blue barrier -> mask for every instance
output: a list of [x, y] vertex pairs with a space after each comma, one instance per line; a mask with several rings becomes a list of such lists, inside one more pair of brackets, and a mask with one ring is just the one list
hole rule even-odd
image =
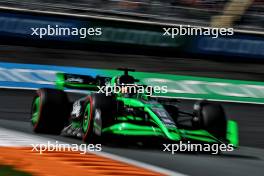
[[206, 37], [205, 36], [199, 37], [193, 40], [190, 47], [188, 47], [188, 51], [193, 53], [206, 54], [210, 54], [226, 56], [235, 56], [251, 58], [257, 58], [264, 59], [264, 38], [262, 37], [253, 36], [245, 35], [235, 35], [233, 36], [216, 38]]
[[[172, 52], [176, 53], [193, 54], [201, 54], [209, 56], [214, 55], [221, 56], [253, 58], [257, 58], [261, 59], [264, 58], [264, 40], [263, 36], [252, 35], [248, 34], [237, 33], [233, 36], [214, 38], [207, 36], [194, 37], [190, 36], [179, 36], [173, 39], [169, 37], [162, 36], [164, 31], [162, 29], [163, 26], [140, 23], [112, 21], [105, 19], [85, 18], [85, 19], [60, 16], [42, 15], [39, 14], [34, 16], [34, 14], [24, 13], [0, 12], [0, 36], [8, 40], [10, 36], [16, 42], [17, 37], [23, 38], [22, 43], [26, 38], [33, 39], [34, 43], [45, 43], [45, 46], [52, 44], [52, 41], [72, 41], [79, 44], [99, 44], [101, 47], [104, 43], [108, 46], [121, 46], [128, 45], [131, 49], [130, 45], [139, 46], [145, 46], [154, 51], [158, 48], [170, 48]], [[98, 27], [102, 28], [102, 35], [91, 37], [80, 41], [80, 36], [68, 35], [47, 36], [40, 40], [39, 36], [31, 36], [32, 32], [31, 28], [47, 28], [48, 24], [53, 27], [57, 25], [61, 28], [77, 28]]]
[[[32, 15], [16, 14], [0, 12], [0, 36], [7, 36], [38, 39], [38, 36], [31, 35], [33, 31], [32, 30], [31, 28], [47, 28], [48, 25], [54, 27], [57, 25], [62, 28], [78, 28], [81, 26], [82, 22], [77, 20], [72, 20], [63, 18], [55, 17], [34, 16]], [[51, 40], [63, 40], [61, 41], [68, 40], [79, 40], [79, 37], [74, 36], [60, 35], [62, 36], [56, 35], [58, 36], [45, 36], [46, 39]]]

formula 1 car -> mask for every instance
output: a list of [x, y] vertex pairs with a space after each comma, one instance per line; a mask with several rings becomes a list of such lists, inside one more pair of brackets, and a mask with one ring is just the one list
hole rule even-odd
[[[238, 147], [238, 130], [237, 123], [232, 120], [227, 120], [224, 110], [220, 104], [215, 103], [211, 103], [205, 100], [195, 102], [193, 112], [185, 112], [179, 109], [180, 102], [176, 99], [154, 97], [145, 92], [127, 92], [127, 86], [134, 86], [136, 91], [139, 86], [138, 81], [128, 73], [133, 69], [120, 69], [125, 72], [119, 76], [110, 77], [96, 76], [96, 77], [81, 75], [61, 73], [57, 73], [56, 89], [42, 88], [37, 91], [32, 104], [32, 111], [31, 120], [34, 132], [39, 133], [60, 134], [82, 138], [86, 143], [93, 143], [101, 139], [119, 137], [124, 137], [128, 140], [133, 138], [138, 140], [147, 139], [159, 139], [163, 141], [171, 141], [175, 142], [184, 141], [191, 141], [205, 143], [231, 144], [235, 147]], [[87, 94], [82, 98], [70, 102], [65, 89], [70, 89], [87, 90]], [[107, 86], [112, 88], [119, 86], [121, 91], [117, 92], [106, 93], [101, 90], [106, 90]], [[147, 88], [146, 84], [142, 86]]]

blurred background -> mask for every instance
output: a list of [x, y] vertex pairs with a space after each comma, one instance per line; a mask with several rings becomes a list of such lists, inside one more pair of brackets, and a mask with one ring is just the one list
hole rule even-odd
[[212, 25], [233, 26], [237, 29], [241, 29], [257, 31], [263, 31], [264, 23], [264, 0], [0, 0], [1, 5], [12, 7], [18, 7], [37, 10], [44, 10], [73, 13], [82, 14], [93, 14], [111, 16], [117, 16], [127, 18], [145, 19], [149, 21], [157, 21], [184, 24], [208, 26]]

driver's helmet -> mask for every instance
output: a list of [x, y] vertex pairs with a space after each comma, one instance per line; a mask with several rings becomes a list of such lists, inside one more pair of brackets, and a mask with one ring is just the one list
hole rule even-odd
[[135, 84], [135, 80], [133, 76], [129, 75], [123, 75], [117, 78], [117, 85], [121, 85], [124, 84], [122, 85], [129, 84]]
[[[126, 97], [132, 97], [136, 94], [136, 90], [134, 89], [136, 89], [135, 82], [136, 82], [133, 76], [127, 75], [123, 75], [119, 77], [118, 77], [116, 81], [116, 84], [121, 87], [121, 94]], [[134, 88], [130, 88], [130, 86], [133, 86], [134, 84]]]

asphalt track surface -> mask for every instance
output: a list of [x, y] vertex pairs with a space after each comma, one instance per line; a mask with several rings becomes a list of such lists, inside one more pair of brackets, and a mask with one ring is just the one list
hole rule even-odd
[[[231, 103], [223, 103], [224, 108], [229, 118], [237, 120], [239, 124], [241, 148], [233, 152], [227, 152], [220, 155], [197, 154], [189, 153], [177, 153], [173, 155], [168, 152], [163, 152], [162, 149], [142, 149], [139, 147], [133, 147], [103, 146], [103, 151], [109, 153], [117, 155], [157, 166], [174, 171], [189, 175], [196, 175], [200, 176], [213, 175], [237, 175], [241, 176], [256, 175], [263, 175], [264, 171], [264, 141], [263, 137], [264, 131], [263, 127], [264, 121], [263, 117], [264, 111], [264, 105], [239, 104]], [[100, 58], [94, 62], [91, 57], [87, 60], [77, 59], [74, 63], [70, 57], [74, 57], [79, 53], [77, 58], [87, 56], [85, 51], [84, 53], [78, 51], [74, 54], [70, 55], [71, 51], [67, 54], [58, 53], [54, 50], [44, 50], [19, 47], [13, 53], [9, 49], [14, 47], [1, 47], [2, 53], [0, 60], [4, 61], [25, 63], [28, 61], [31, 63], [45, 64], [64, 65], [71, 65], [98, 68], [109, 68], [118, 67], [123, 65], [129, 67], [133, 66], [141, 71], [158, 71], [157, 68], [147, 64], [146, 57], [141, 57], [141, 59], [135, 59], [134, 64], [132, 57], [126, 62], [119, 64], [121, 60], [124, 61], [121, 57], [117, 58], [118, 61], [112, 62], [105, 59], [115, 59], [107, 55], [104, 59]], [[32, 134], [32, 128], [29, 122], [30, 110], [31, 103], [34, 91], [0, 89], [0, 127], [27, 133]], [[203, 72], [199, 72], [195, 73], [195, 68], [206, 67], [203, 62], [208, 62], [211, 64], [224, 64], [219, 62], [213, 63], [210, 61], [197, 62], [201, 65], [197, 65], [195, 60], [190, 60], [186, 62], [195, 61], [190, 64], [189, 69], [177, 69], [178, 65], [162, 66], [160, 72], [197, 75], [212, 76], [218, 75], [228, 77], [243, 77], [246, 79], [252, 79], [258, 75], [261, 80], [261, 68], [255, 68], [255, 72], [252, 65], [249, 67], [253, 70], [247, 71], [240, 70], [242, 72], [235, 74], [230, 73], [240, 69], [234, 65], [218, 68], [218, 72], [213, 72], [217, 66]], [[40, 135], [50, 138], [65, 142], [81, 144], [80, 140], [61, 136], [45, 135]], [[182, 107], [186, 110], [191, 109], [193, 101], [182, 101]], [[157, 58], [153, 64], [162, 64]], [[167, 57], [168, 61], [176, 63]], [[147, 58], [148, 62], [154, 58]], [[80, 95], [74, 95], [72, 98], [78, 97]], [[5, 53], [2, 52], [5, 48]], [[96, 53], [89, 53], [93, 55]], [[144, 68], [142, 64], [146, 65]], [[234, 68], [232, 70], [229, 66]], [[24, 52], [21, 51], [23, 48]]]
[[[247, 147], [243, 145], [246, 144], [253, 146], [258, 144], [257, 139], [261, 147], [261, 138], [254, 138], [255, 135], [260, 136], [264, 133], [259, 124], [263, 124], [263, 118], [260, 122], [256, 120], [261, 118], [249, 116], [253, 111], [260, 111], [264, 112], [264, 108], [260, 107], [257, 105], [240, 105], [228, 103], [223, 104], [228, 116], [236, 114], [240, 117], [235, 119], [241, 118], [246, 120], [239, 120], [242, 147], [236, 151], [230, 152], [226, 152], [221, 155], [198, 154], [190, 153], [177, 153], [173, 155], [169, 152], [163, 152], [161, 148], [154, 149], [148, 148], [141, 149], [140, 147], [134, 146], [130, 146], [106, 145], [102, 147], [103, 151], [109, 153], [149, 164], [174, 171], [189, 175], [205, 176], [208, 175], [238, 175], [242, 176], [255, 175], [263, 175], [264, 171], [264, 150], [260, 148]], [[0, 89], [0, 127], [22, 132], [33, 134], [31, 123], [29, 122], [31, 101], [35, 91], [15, 90]], [[47, 135], [40, 135], [60, 141], [76, 144], [82, 144], [81, 140], [61, 136]], [[183, 101], [182, 104], [185, 110], [191, 109], [192, 101]], [[255, 134], [252, 130], [253, 126], [256, 130], [261, 130]], [[71, 95], [71, 98], [78, 98], [80, 95]], [[259, 125], [254, 127], [253, 123], [254, 119], [255, 119], [255, 125]], [[239, 111], [242, 107], [243, 112]]]
[[207, 59], [199, 58], [201, 59], [174, 57], [167, 57], [135, 55], [119, 54], [80, 50], [60, 49], [56, 49], [32, 47], [14, 46], [0, 44], [0, 61], [20, 63], [45, 64], [65, 66], [74, 66], [91, 68], [110, 69], [114, 69], [122, 67], [133, 68], [138, 71], [151, 72], [155, 72], [186, 75], [199, 76], [235, 79], [249, 80], [264, 81], [264, 63], [249, 62], [245, 60], [244, 62], [231, 60], [223, 60], [211, 58]]

